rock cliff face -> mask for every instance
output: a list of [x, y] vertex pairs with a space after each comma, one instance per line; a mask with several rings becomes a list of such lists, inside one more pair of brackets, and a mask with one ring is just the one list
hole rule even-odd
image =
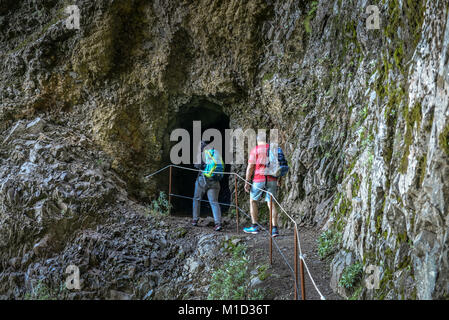
[[[340, 240], [331, 267], [334, 288], [345, 294], [337, 284], [344, 268], [356, 262], [380, 267], [379, 290], [361, 289], [359, 299], [427, 299], [449, 297], [449, 115], [448, 102], [449, 42], [448, 3], [442, 0], [273, 1], [267, 0], [245, 1], [232, 0], [166, 1], [122, 0], [74, 1], [80, 10], [81, 29], [70, 29], [65, 26], [67, 1], [35, 0], [12, 1], [0, 0], [0, 129], [2, 134], [0, 168], [0, 242], [1, 269], [4, 279], [0, 292], [7, 292], [6, 277], [15, 271], [22, 282], [23, 273], [46, 250], [63, 253], [75, 249], [67, 243], [76, 230], [101, 225], [115, 203], [123, 201], [129, 194], [138, 199], [153, 197], [165, 180], [148, 181], [143, 176], [165, 165], [170, 127], [200, 103], [207, 103], [229, 117], [231, 128], [275, 128], [281, 130], [281, 138], [291, 169], [281, 191], [282, 202], [298, 221], [321, 226], [335, 234]], [[378, 5], [381, 29], [367, 29], [368, 5]], [[242, 173], [244, 166], [233, 166], [232, 170]]]

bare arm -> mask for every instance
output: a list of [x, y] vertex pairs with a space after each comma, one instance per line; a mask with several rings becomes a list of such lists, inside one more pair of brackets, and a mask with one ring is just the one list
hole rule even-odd
[[251, 181], [255, 168], [255, 164], [253, 164], [249, 163], [246, 172], [246, 178], [245, 178], [247, 181], [245, 185], [245, 189], [248, 193], [249, 192], [250, 186], [249, 181]]
[[248, 166], [246, 172], [246, 179], [247, 181], [251, 181], [255, 168], [255, 164], [248, 164]]

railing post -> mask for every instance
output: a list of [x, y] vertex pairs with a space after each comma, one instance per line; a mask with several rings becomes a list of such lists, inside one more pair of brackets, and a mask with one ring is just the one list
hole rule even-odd
[[272, 194], [270, 194], [270, 209], [269, 226], [269, 245], [269, 249], [270, 265], [272, 265], [272, 211], [273, 207]]
[[298, 239], [296, 226], [295, 225], [294, 232], [294, 279], [294, 299], [297, 300], [298, 300], [298, 293], [297, 295], [298, 290], [297, 286], [298, 282], [298, 259], [298, 245], [297, 241]]
[[301, 288], [302, 300], [306, 300], [305, 285], [304, 278], [304, 274], [303, 261], [301, 257], [300, 259], [300, 270]]
[[171, 193], [172, 189], [172, 166], [170, 166], [169, 171], [169, 194], [168, 198], [169, 204], [169, 216], [171, 213], [171, 197], [172, 191]]
[[239, 215], [238, 198], [237, 181], [237, 176], [235, 175], [234, 174], [235, 191], [235, 197], [236, 215], [236, 231], [238, 234], [239, 230]]

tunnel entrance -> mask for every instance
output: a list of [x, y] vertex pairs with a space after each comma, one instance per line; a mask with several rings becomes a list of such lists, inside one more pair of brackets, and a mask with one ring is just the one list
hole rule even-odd
[[[224, 162], [225, 130], [229, 128], [229, 118], [222, 110], [220, 106], [205, 100], [199, 100], [182, 107], [185, 111], [179, 112], [176, 117], [169, 126], [165, 142], [164, 163], [171, 163], [170, 158], [170, 149], [179, 142], [170, 142], [170, 135], [173, 130], [179, 128], [187, 130], [190, 136], [190, 164], [180, 164], [180, 166], [188, 168], [194, 168], [193, 159], [193, 121], [201, 121], [201, 137], [206, 129], [216, 129], [221, 132], [223, 150], [221, 151]], [[186, 197], [192, 198], [194, 196], [195, 182], [198, 176], [198, 172], [176, 168], [172, 168], [172, 194], [182, 196], [180, 197], [172, 196], [172, 207], [171, 214], [178, 216], [192, 216], [192, 200], [181, 197]], [[229, 185], [229, 176], [226, 174], [220, 182], [219, 203], [230, 203], [231, 195]], [[208, 200], [206, 193], [202, 200], [200, 213], [202, 218], [213, 215]], [[229, 206], [220, 205], [222, 214], [226, 213], [229, 209]], [[225, 164], [225, 171], [230, 172], [230, 165]]]

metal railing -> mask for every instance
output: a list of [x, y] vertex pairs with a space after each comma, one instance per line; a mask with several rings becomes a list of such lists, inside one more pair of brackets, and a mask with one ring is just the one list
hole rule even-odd
[[[284, 261], [292, 272], [294, 280], [294, 299], [298, 301], [299, 295], [299, 286], [301, 289], [301, 296], [302, 300], [306, 300], [305, 284], [304, 269], [305, 269], [316, 291], [319, 295], [321, 300], [326, 300], [318, 288], [312, 276], [302, 253], [300, 238], [297, 223], [287, 212], [281, 205], [273, 194], [263, 189], [258, 188], [235, 172], [223, 172], [223, 174], [234, 176], [235, 196], [235, 204], [217, 202], [217, 204], [235, 208], [236, 214], [236, 231], [239, 232], [239, 211], [249, 218], [251, 217], [241, 208], [238, 205], [237, 179], [239, 178], [246, 183], [257, 189], [267, 193], [270, 197], [269, 231], [259, 224], [259, 227], [269, 235], [269, 256], [270, 266], [273, 262], [272, 248], [274, 243]], [[292, 268], [290, 264], [272, 236], [272, 215], [273, 201], [276, 203], [289, 220], [290, 219], [294, 226], [294, 239], [293, 243], [294, 251], [294, 267]], [[177, 168], [190, 171], [201, 172], [201, 170], [170, 164], [144, 177], [146, 178], [150, 178], [168, 169], [169, 169], [169, 185], [168, 200], [171, 205], [172, 196], [175, 197], [193, 200], [195, 198], [174, 194], [172, 192], [172, 175], [173, 168]], [[210, 201], [199, 199], [202, 202], [208, 202]]]

